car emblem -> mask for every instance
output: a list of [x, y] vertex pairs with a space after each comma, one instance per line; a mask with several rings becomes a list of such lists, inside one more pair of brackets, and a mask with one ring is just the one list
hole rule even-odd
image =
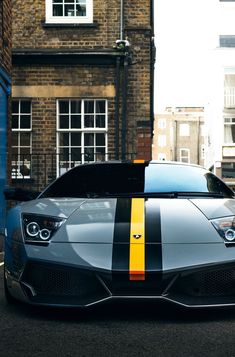
[[136, 239], [142, 238], [141, 237], [141, 235], [139, 234], [135, 234], [132, 236]]

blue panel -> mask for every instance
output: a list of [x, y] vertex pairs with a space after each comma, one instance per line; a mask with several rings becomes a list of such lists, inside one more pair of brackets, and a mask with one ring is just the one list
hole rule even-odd
[[5, 209], [6, 209], [3, 191], [6, 184], [6, 139], [7, 117], [7, 97], [6, 93], [0, 83], [0, 234], [3, 230], [5, 225]]

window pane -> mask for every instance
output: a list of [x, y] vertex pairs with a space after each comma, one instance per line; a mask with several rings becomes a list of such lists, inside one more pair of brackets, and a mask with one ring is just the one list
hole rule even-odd
[[63, 16], [63, 6], [61, 5], [53, 5], [53, 16]]
[[59, 145], [62, 146], [69, 146], [69, 134], [67, 133], [60, 133], [59, 138]]
[[72, 148], [71, 151], [71, 160], [74, 161], [81, 161], [81, 149], [79, 148]]
[[20, 133], [20, 146], [26, 146], [30, 147], [30, 133]]
[[22, 155], [21, 159], [25, 159], [30, 157], [30, 148], [20, 148], [20, 154]]
[[85, 115], [84, 122], [84, 127], [94, 127], [94, 115]]
[[84, 135], [84, 142], [85, 146], [94, 146], [94, 134], [90, 133], [89, 134], [87, 133], [85, 134]]
[[227, 143], [235, 143], [235, 125], [225, 125], [224, 130], [224, 142]]
[[12, 129], [18, 129], [19, 127], [18, 119], [18, 115], [12, 115]]
[[105, 126], [105, 115], [97, 115], [96, 118], [96, 127], [99, 128], [104, 128]]
[[105, 158], [105, 148], [96, 148], [95, 159], [96, 160], [104, 160]]
[[18, 146], [18, 133], [13, 132], [12, 135], [12, 146], [14, 147]]
[[74, 5], [65, 5], [65, 16], [74, 16], [75, 12], [74, 14]]
[[71, 118], [71, 128], [81, 128], [81, 115], [72, 115]]
[[87, 113], [94, 113], [94, 101], [84, 101], [84, 112]]
[[103, 134], [99, 133], [101, 134], [96, 134], [96, 146], [105, 146], [105, 134], [101, 133]]
[[60, 157], [59, 155], [60, 161], [69, 161], [69, 149], [65, 148], [61, 148], [60, 151]]
[[81, 111], [81, 101], [71, 101], [71, 113], [79, 113], [80, 115]]
[[81, 4], [82, 5], [76, 5], [76, 16], [86, 16], [86, 6]]
[[59, 122], [59, 128], [62, 129], [69, 128], [69, 115], [60, 115]]
[[53, 0], [53, 3], [63, 3], [63, 0]]
[[94, 161], [94, 148], [85, 148], [84, 151], [85, 156], [84, 154], [84, 160], [87, 161]]
[[60, 101], [59, 104], [59, 113], [69, 113], [69, 101]]
[[29, 101], [21, 101], [21, 113], [30, 113], [31, 111], [31, 102]]
[[71, 146], [81, 146], [81, 133], [71, 133]]
[[30, 129], [31, 125], [31, 119], [30, 115], [23, 115], [22, 117], [21, 115], [20, 122], [20, 128], [23, 129]]
[[19, 101], [13, 101], [12, 104], [12, 113], [18, 113], [19, 111]]
[[96, 101], [96, 113], [105, 113], [105, 101], [101, 100], [103, 101]]

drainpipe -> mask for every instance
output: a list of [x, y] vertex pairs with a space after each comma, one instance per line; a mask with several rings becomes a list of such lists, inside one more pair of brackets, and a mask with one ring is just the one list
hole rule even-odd
[[124, 39], [124, 0], [120, 0], [120, 40], [123, 41]]
[[123, 83], [123, 94], [122, 113], [122, 156], [122, 160], [126, 160], [127, 159], [126, 154], [126, 127], [127, 127], [126, 123], [127, 103], [127, 95], [128, 75], [128, 59], [129, 61], [128, 53], [126, 53], [124, 60], [124, 64]]
[[150, 25], [151, 29], [150, 38], [150, 111], [151, 131], [151, 135], [153, 138], [154, 122], [154, 74], [155, 60], [156, 52], [154, 40], [154, 0], [150, 0]]
[[115, 87], [116, 87], [115, 106], [115, 160], [119, 160], [119, 112], [120, 86], [120, 57], [118, 56], [116, 60], [116, 82]]

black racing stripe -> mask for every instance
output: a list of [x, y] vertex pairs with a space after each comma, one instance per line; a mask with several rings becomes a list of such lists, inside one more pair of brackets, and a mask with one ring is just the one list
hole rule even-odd
[[131, 207], [131, 198], [118, 198], [117, 200], [116, 209], [114, 229], [113, 245], [112, 268], [113, 271], [124, 271], [129, 275], [129, 253], [130, 231]]
[[157, 272], [162, 271], [162, 245], [161, 230], [160, 207], [160, 203], [158, 199], [147, 199], [145, 206], [145, 243], [146, 241], [145, 248], [145, 268], [147, 276], [149, 272]]

